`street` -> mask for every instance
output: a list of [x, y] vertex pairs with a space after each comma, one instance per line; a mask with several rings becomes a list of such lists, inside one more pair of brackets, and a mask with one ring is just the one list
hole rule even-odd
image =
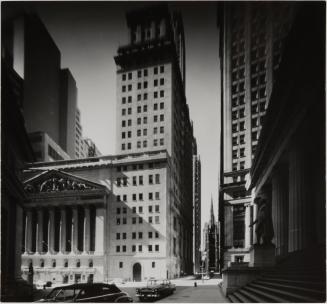
[[[201, 302], [210, 303], [224, 303], [229, 302], [227, 298], [223, 295], [221, 290], [218, 285], [221, 281], [221, 279], [217, 279], [205, 280], [202, 283], [202, 280], [195, 280], [191, 277], [187, 277], [170, 281], [176, 285], [176, 290], [173, 295], [163, 298], [155, 302], [164, 303], [203, 303]], [[118, 285], [122, 290], [126, 292], [133, 298], [134, 302], [140, 302], [136, 296], [136, 288], [143, 286], [145, 286], [145, 282], [142, 283], [129, 283], [122, 285]], [[194, 287], [194, 282], [197, 282], [197, 287]], [[128, 286], [132, 284], [137, 284], [137, 286]]]

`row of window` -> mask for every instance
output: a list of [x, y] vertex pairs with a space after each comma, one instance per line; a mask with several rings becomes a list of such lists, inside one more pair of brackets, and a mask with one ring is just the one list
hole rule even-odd
[[142, 164], [140, 164], [126, 165], [121, 166], [117, 166], [116, 170], [118, 171], [116, 172], [125, 172], [129, 170], [133, 171], [138, 170], [148, 169], [152, 169], [154, 168], [156, 163], [151, 162], [147, 164], [140, 163]]
[[232, 112], [232, 119], [243, 118], [245, 117], [245, 108], [241, 108], [241, 109], [233, 111]]
[[240, 124], [234, 123], [232, 125], [232, 132], [235, 133], [233, 132], [244, 131], [245, 129], [245, 122], [243, 121], [239, 123]]
[[[123, 268], [123, 262], [119, 262], [119, 268]], [[151, 264], [152, 268], [155, 268], [155, 262], [152, 262]], [[135, 250], [136, 250], [136, 249], [135, 248]], [[141, 249], [141, 251], [142, 251], [142, 250]]]
[[[158, 142], [158, 139], [154, 139], [153, 142], [153, 146], [155, 147], [159, 145], [162, 146], [164, 146], [164, 138], [160, 138]], [[132, 147], [131, 143], [122, 143], [121, 148], [123, 150], [131, 150], [132, 148]], [[142, 143], [141, 141], [137, 141], [137, 145], [135, 146], [139, 149], [140, 148], [142, 148]], [[145, 140], [143, 142], [143, 148], [147, 148], [148, 146], [148, 142], [149, 141]]]
[[[123, 139], [126, 138], [126, 134], [128, 139], [132, 137], [132, 131], [127, 131], [129, 132], [122, 132], [122, 137]], [[137, 135], [138, 137], [142, 136], [142, 130], [140, 129], [137, 130]], [[143, 136], [147, 136], [148, 134], [148, 129], [143, 129]], [[158, 134], [158, 127], [154, 127], [153, 132], [153, 134]], [[163, 134], [164, 132], [164, 126], [161, 126], [160, 129], [160, 133]]]
[[[148, 199], [151, 200], [156, 199], [154, 200], [159, 200], [160, 198], [160, 193], [158, 192], [152, 193], [154, 192], [149, 192], [148, 195]], [[127, 200], [127, 196], [126, 194], [124, 195], [117, 195], [117, 202], [122, 202], [120, 201], [126, 202]], [[132, 194], [132, 200], [135, 201], [137, 200], [137, 194], [133, 193], [135, 194]], [[139, 193], [138, 197], [141, 202], [143, 199], [143, 193]], [[154, 194], [156, 195], [153, 195]]]
[[245, 169], [245, 163], [246, 162], [242, 161], [238, 163], [234, 163], [232, 166], [232, 170], [234, 171], [241, 170]]
[[[127, 208], [125, 207], [119, 208], [121, 207], [117, 207], [116, 210], [116, 214], [127, 214]], [[155, 205], [154, 207], [155, 212], [158, 213], [160, 212], [160, 207], [159, 205]], [[148, 211], [149, 213], [153, 213], [153, 206], [151, 205], [149, 206], [148, 207]], [[139, 206], [138, 209], [139, 214], [140, 213], [143, 213], [143, 206]], [[132, 209], [132, 213], [135, 214], [137, 210], [137, 208], [134, 206]]]
[[[126, 240], [127, 238], [127, 233], [125, 232], [121, 233], [116, 233], [116, 240]], [[138, 237], [138, 239], [143, 239], [143, 232], [132, 232], [131, 237], [133, 239], [137, 239], [137, 235]], [[155, 238], [159, 238], [159, 234], [156, 230], [154, 233], [151, 231], [149, 231], [148, 234], [148, 238], [150, 239]]]
[[[133, 79], [133, 72], [130, 72], [122, 74], [122, 81], [131, 80]], [[139, 78], [143, 77], [142, 76], [142, 73], [145, 78], [146, 77], [148, 76], [148, 69], [143, 69], [143, 73], [142, 72], [142, 70], [138, 70], [137, 73], [137, 77]], [[160, 70], [160, 73], [164, 73], [164, 66], [160, 66], [160, 68], [156, 67], [153, 68], [153, 72], [156, 76]]]
[[[44, 268], [45, 264], [44, 260], [42, 258], [40, 261], [39, 267]], [[51, 263], [51, 265], [54, 269], [57, 265], [56, 260], [52, 260]], [[64, 260], [64, 263], [63, 265], [66, 269], [69, 266], [68, 261], [69, 260]], [[80, 260], [77, 260], [75, 266], [75, 267], [79, 268], [81, 265], [81, 264]], [[93, 260], [89, 260], [88, 263], [88, 265], [90, 268], [93, 267]], [[33, 266], [33, 262], [32, 261], [28, 264]]]
[[[159, 252], [159, 245], [157, 244], [155, 245], [148, 245], [148, 252], [154, 252], [152, 251]], [[116, 252], [127, 252], [127, 246], [125, 245], [119, 246], [121, 245], [117, 245], [116, 248]], [[142, 252], [143, 250], [143, 245], [138, 245], [138, 252]], [[136, 252], [136, 245], [132, 245], [131, 251], [134, 252]]]
[[[164, 114], [159, 114], [161, 115], [154, 115], [153, 118], [153, 122], [159, 122], [157, 121], [163, 122], [164, 120]], [[144, 116], [143, 119], [143, 124], [147, 124], [148, 122], [148, 117]], [[142, 121], [142, 118], [140, 117], [138, 117], [137, 120], [137, 125], [141, 125]], [[132, 110], [133, 109], [129, 108], [127, 110], [128, 115], [132, 114]], [[126, 121], [124, 120], [122, 120], [122, 127], [125, 127], [126, 125]], [[122, 109], [122, 114], [123, 116], [126, 115], [126, 109]], [[128, 120], [128, 126], [131, 126], [132, 122], [131, 120]]]
[[[148, 222], [151, 224], [160, 224], [160, 221], [159, 216], [153, 216], [155, 217], [149, 216], [148, 218]], [[123, 217], [124, 218], [116, 218], [116, 224], [119, 225], [127, 225], [127, 218]], [[137, 224], [137, 219], [136, 217], [132, 217], [132, 224]], [[143, 224], [143, 218], [141, 217], [139, 217], [138, 223], [141, 224]], [[153, 220], [154, 217], [154, 222]]]
[[[149, 174], [148, 177], [148, 184], [151, 185], [155, 183], [156, 184], [160, 184], [160, 174]], [[138, 183], [137, 180], [137, 176], [133, 176], [132, 179], [133, 186], [141, 185], [145, 184], [143, 182], [143, 176], [139, 176], [138, 179]], [[126, 178], [125, 177], [124, 183], [125, 181], [127, 182]]]
[[238, 157], [242, 158], [245, 157], [245, 148], [241, 148], [240, 150], [239, 148], [239, 157], [238, 154], [238, 150], [233, 150], [232, 153], [232, 157], [234, 158], [238, 158]]

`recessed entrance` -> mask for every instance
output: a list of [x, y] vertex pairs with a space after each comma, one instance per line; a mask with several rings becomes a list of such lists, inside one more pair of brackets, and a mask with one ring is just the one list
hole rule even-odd
[[135, 263], [133, 266], [133, 281], [136, 281], [137, 282], [141, 281], [141, 267], [140, 263]]

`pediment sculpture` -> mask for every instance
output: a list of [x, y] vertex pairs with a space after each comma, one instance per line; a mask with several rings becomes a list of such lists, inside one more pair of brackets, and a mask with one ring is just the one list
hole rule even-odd
[[28, 183], [24, 186], [24, 190], [28, 193], [49, 192], [54, 192], [71, 190], [80, 191], [92, 189], [96, 189], [96, 187], [92, 186], [91, 186], [83, 182], [74, 180], [68, 178], [60, 177], [51, 177], [51, 178], [44, 180], [43, 180], [38, 183]]

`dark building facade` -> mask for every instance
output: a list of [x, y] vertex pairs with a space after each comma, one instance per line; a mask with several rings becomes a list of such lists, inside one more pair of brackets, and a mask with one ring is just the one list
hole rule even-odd
[[257, 147], [258, 141], [278, 68], [282, 57], [283, 43], [291, 25], [295, 11], [295, 5], [290, 2], [280, 3], [223, 2], [218, 5], [219, 49], [221, 80], [221, 158], [219, 194], [220, 250], [220, 269], [237, 260], [249, 261], [249, 250], [253, 242], [253, 228], [248, 226], [254, 219], [251, 203], [251, 194], [245, 186]]
[[[233, 302], [251, 302], [255, 301], [266, 302], [322, 302], [326, 301], [325, 288], [326, 257], [325, 216], [326, 192], [325, 169], [325, 128], [326, 124], [325, 117], [325, 3], [304, 3], [296, 5], [292, 25], [285, 40], [280, 64], [275, 76], [264, 121], [249, 175], [245, 186], [251, 195], [250, 207], [253, 211], [253, 220], [257, 220], [251, 233], [253, 244], [250, 249], [250, 264], [242, 263], [223, 270], [223, 289]], [[259, 232], [262, 226], [271, 232], [268, 238], [272, 242], [263, 247]], [[259, 254], [257, 250], [266, 250], [266, 255]], [[247, 285], [240, 289], [241, 285]]]

